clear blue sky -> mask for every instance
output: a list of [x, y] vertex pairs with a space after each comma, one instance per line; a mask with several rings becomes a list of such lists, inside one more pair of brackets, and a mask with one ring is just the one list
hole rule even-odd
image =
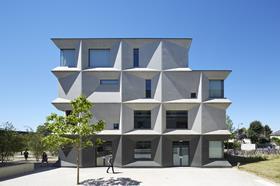
[[236, 125], [242, 122], [246, 126], [255, 119], [270, 125], [273, 130], [280, 129], [280, 10], [280, 0], [233, 0], [229, 1], [221, 0], [191, 0], [144, 0], [138, 1], [126, 0], [101, 0], [65, 1], [60, 0], [50, 1], [19, 1], [9, 0], [0, 2], [0, 62], [1, 66], [0, 81], [0, 122], [11, 121], [18, 129], [23, 130], [27, 125], [34, 128], [45, 121], [45, 116], [52, 112], [57, 112], [55, 108], [51, 105], [51, 101], [57, 97], [57, 79], [51, 74], [51, 69], [59, 65], [59, 51], [49, 39], [53, 37], [187, 37], [193, 38], [190, 54], [190, 68], [195, 69], [232, 69], [232, 73], [225, 83], [225, 95], [234, 102], [227, 111]]

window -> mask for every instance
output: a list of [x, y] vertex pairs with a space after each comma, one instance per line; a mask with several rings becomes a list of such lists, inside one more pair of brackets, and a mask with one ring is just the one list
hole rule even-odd
[[151, 127], [151, 111], [134, 111], [134, 128], [137, 129], [150, 129]]
[[138, 141], [135, 146], [134, 153], [134, 159], [141, 160], [150, 160], [152, 158], [151, 153], [151, 141]]
[[145, 93], [145, 97], [147, 98], [151, 98], [151, 80], [146, 80], [145, 83], [145, 89], [146, 89]]
[[60, 57], [61, 59], [60, 63], [62, 63], [59, 65], [63, 66], [72, 67], [77, 67], [76, 59], [75, 54], [75, 49], [61, 49], [61, 53]]
[[218, 159], [223, 158], [223, 142], [221, 141], [209, 141], [209, 158], [214, 159]]
[[223, 98], [224, 96], [224, 81], [222, 80], [209, 80], [209, 97], [212, 98]]
[[118, 80], [100, 80], [100, 85], [118, 85]]
[[139, 67], [139, 49], [138, 48], [134, 48], [133, 51], [133, 67]]
[[166, 111], [166, 128], [169, 129], [188, 129], [188, 111]]
[[110, 61], [110, 49], [90, 49], [89, 52], [89, 67], [94, 67], [92, 68], [99, 67], [112, 67], [112, 65]]
[[191, 95], [191, 99], [196, 99], [197, 98], [197, 94], [194, 92], [192, 92]]
[[119, 128], [119, 123], [114, 123], [113, 125], [113, 129], [118, 130]]
[[70, 110], [66, 110], [65, 113], [66, 116], [68, 116], [73, 112]]

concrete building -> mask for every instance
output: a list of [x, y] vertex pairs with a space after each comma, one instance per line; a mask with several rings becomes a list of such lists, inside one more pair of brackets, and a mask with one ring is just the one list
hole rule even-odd
[[[52, 103], [58, 109], [67, 113], [71, 110], [70, 101], [82, 94], [86, 96], [94, 105], [94, 121], [101, 119], [106, 121], [106, 129], [97, 135], [107, 141], [101, 146], [84, 149], [81, 154], [81, 165], [85, 167], [106, 165], [105, 157], [110, 154], [114, 155], [114, 166], [125, 167], [157, 167], [180, 166], [225, 166], [229, 165], [223, 156], [223, 142], [230, 136], [225, 124], [226, 109], [232, 102], [224, 97], [224, 82], [231, 70], [193, 70], [189, 69], [188, 55], [192, 40], [188, 38], [111, 38], [53, 39], [53, 43], [61, 50], [61, 65], [51, 71], [57, 77], [59, 84], [59, 96]], [[70, 148], [63, 149], [60, 155], [62, 166], [75, 166], [75, 151]]]

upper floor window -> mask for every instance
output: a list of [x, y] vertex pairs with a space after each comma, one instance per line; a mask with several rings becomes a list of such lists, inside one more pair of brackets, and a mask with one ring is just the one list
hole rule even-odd
[[110, 49], [89, 49], [89, 67], [95, 68], [96, 67], [112, 67], [112, 65], [110, 59]]
[[107, 79], [103, 80], [100, 80], [100, 85], [118, 85], [118, 80], [116, 79], [117, 80], [113, 79]]
[[223, 158], [223, 142], [221, 141], [209, 141], [209, 158], [212, 159], [218, 159]]
[[188, 111], [182, 111], [176, 110], [178, 111], [166, 111], [166, 128], [169, 129], [188, 129]]
[[209, 98], [224, 98], [224, 81], [222, 80], [209, 80]]
[[151, 80], [145, 80], [145, 97], [147, 98], [151, 98]]
[[137, 129], [151, 129], [151, 111], [141, 110], [139, 111], [134, 111], [134, 128]]
[[77, 63], [75, 55], [75, 49], [61, 49], [60, 61], [60, 65], [62, 66], [73, 67], [77, 67]]
[[133, 67], [139, 67], [139, 49], [138, 48], [134, 48], [133, 51]]

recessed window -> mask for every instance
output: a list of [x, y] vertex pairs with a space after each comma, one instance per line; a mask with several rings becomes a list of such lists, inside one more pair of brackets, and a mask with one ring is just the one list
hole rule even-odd
[[61, 66], [73, 67], [77, 67], [77, 63], [75, 55], [75, 49], [61, 49], [61, 53], [60, 58], [61, 58], [60, 63]]
[[151, 98], [151, 80], [145, 80], [145, 90], [146, 88], [145, 93], [145, 97], [147, 98]]
[[134, 48], [133, 51], [133, 67], [139, 67], [139, 49], [138, 48]]
[[65, 113], [66, 116], [68, 116], [73, 112], [70, 110], [66, 110]]
[[188, 111], [166, 111], [166, 128], [169, 129], [188, 129]]
[[119, 128], [119, 123], [114, 123], [113, 125], [113, 129], [118, 130]]
[[89, 49], [89, 67], [95, 68], [96, 67], [112, 67], [113, 65], [111, 64], [110, 57], [110, 49]]
[[152, 153], [151, 146], [151, 141], [138, 141], [135, 146], [134, 153], [134, 159], [139, 160], [150, 160], [152, 157], [151, 151]]
[[191, 99], [196, 99], [197, 98], [197, 94], [194, 92], [192, 92], [191, 95]]
[[105, 79], [107, 80], [100, 80], [100, 85], [118, 85], [118, 82], [120, 81], [116, 80], [111, 80]]
[[137, 129], [151, 129], [151, 111], [142, 110], [140, 111], [134, 111], [134, 128]]
[[218, 159], [223, 158], [223, 142], [221, 141], [209, 141], [209, 158], [212, 159]]
[[209, 98], [223, 98], [224, 96], [224, 81], [222, 80], [209, 80]]

